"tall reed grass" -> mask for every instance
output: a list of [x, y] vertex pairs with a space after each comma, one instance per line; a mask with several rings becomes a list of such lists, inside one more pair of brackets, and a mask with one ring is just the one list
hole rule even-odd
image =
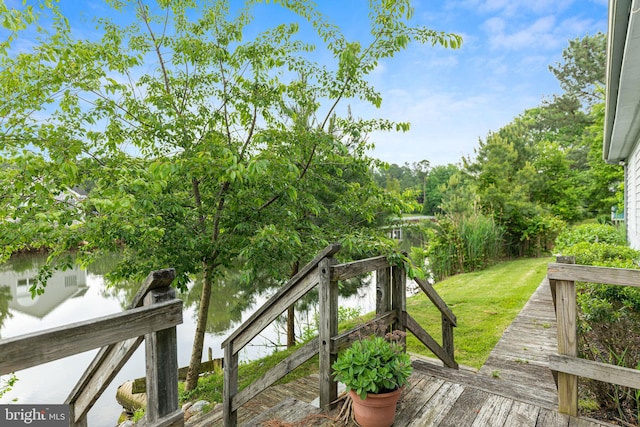
[[456, 274], [483, 269], [501, 259], [503, 252], [503, 241], [504, 231], [491, 217], [475, 211], [471, 214], [455, 218], [447, 216], [440, 218], [428, 245], [427, 249], [429, 264], [433, 278], [437, 281]]

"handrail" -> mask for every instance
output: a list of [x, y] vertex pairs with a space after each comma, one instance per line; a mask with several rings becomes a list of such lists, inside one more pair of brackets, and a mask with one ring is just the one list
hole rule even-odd
[[38, 365], [93, 349], [102, 347], [65, 402], [70, 407], [70, 426], [87, 426], [87, 413], [121, 368], [144, 338], [147, 357], [147, 382], [150, 386], [148, 391], [146, 423], [152, 426], [184, 426], [183, 412], [178, 408], [177, 383], [176, 326], [182, 323], [182, 301], [175, 298], [175, 290], [169, 286], [175, 277], [175, 269], [166, 269], [150, 273], [130, 305], [130, 309], [123, 312], [20, 336], [0, 341], [0, 375]]
[[[262, 306], [255, 312], [221, 344], [222, 349], [232, 343], [236, 345], [232, 346], [237, 348], [236, 353], [257, 335], [283, 312], [276, 310], [280, 307], [273, 307], [284, 299], [293, 303], [303, 296], [312, 288], [317, 284], [317, 280], [314, 269], [322, 259], [332, 256], [340, 250], [340, 244], [331, 244], [316, 256], [316, 257], [295, 275], [281, 288]], [[290, 305], [286, 303], [286, 308]]]
[[175, 326], [182, 323], [182, 301], [176, 300], [138, 308], [115, 314], [92, 319], [6, 339], [0, 343], [0, 375], [9, 373], [50, 362], [134, 337], [140, 336]]
[[556, 310], [558, 334], [558, 354], [549, 356], [549, 368], [553, 371], [558, 390], [558, 411], [577, 417], [578, 409], [578, 376], [633, 388], [640, 389], [640, 372], [634, 369], [620, 367], [615, 365], [582, 359], [578, 357], [577, 336], [577, 326], [576, 281], [626, 286], [640, 287], [640, 270], [630, 269], [576, 265], [571, 257], [558, 257], [558, 262], [548, 264], [547, 273]]
[[[448, 367], [457, 368], [453, 347], [453, 330], [457, 321], [454, 314], [426, 281], [417, 282], [442, 314], [443, 345], [438, 344], [406, 311], [406, 275], [403, 267], [392, 267], [384, 255], [336, 265], [332, 257], [341, 247], [336, 244], [327, 247], [321, 252], [220, 345], [224, 351], [224, 363], [223, 414], [225, 426], [235, 426], [237, 422], [237, 410], [252, 398], [278, 380], [319, 353], [320, 375], [320, 407], [327, 408], [337, 398], [337, 383], [332, 379], [331, 364], [335, 361], [338, 352], [353, 341], [352, 334], [375, 322], [378, 326], [383, 325], [402, 330], [408, 329]], [[242, 391], [238, 391], [238, 353], [257, 335], [288, 308], [316, 286], [319, 286], [319, 311], [320, 315], [319, 336], [303, 346]], [[344, 280], [373, 271], [377, 271], [376, 298], [376, 318], [341, 334], [337, 330], [338, 280]]]

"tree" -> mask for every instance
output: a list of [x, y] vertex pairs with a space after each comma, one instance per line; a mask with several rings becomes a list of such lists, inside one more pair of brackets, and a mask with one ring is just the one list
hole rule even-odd
[[589, 147], [588, 160], [590, 170], [586, 180], [587, 210], [594, 216], [608, 216], [613, 207], [624, 209], [624, 169], [617, 165], [607, 164], [603, 158], [602, 145], [604, 129], [605, 104], [601, 103], [593, 106], [591, 113], [593, 124], [586, 129], [582, 137], [585, 145]]
[[582, 39], [578, 38], [569, 41], [569, 46], [562, 51], [562, 62], [558, 62], [555, 66], [550, 65], [549, 68], [558, 80], [562, 88], [568, 96], [581, 100], [586, 106], [590, 106], [603, 100], [603, 93], [597, 89], [605, 86], [606, 47], [607, 39], [605, 34], [599, 32], [592, 36], [586, 35]]
[[[249, 40], [244, 40], [259, 1], [248, 1], [238, 8], [223, 0], [200, 5], [187, 0], [161, 1], [151, 5], [140, 0], [111, 3], [118, 18], [101, 18], [97, 23], [101, 38], [83, 39], [72, 32], [66, 19], [53, 6], [49, 11], [50, 26], [41, 28], [40, 41], [27, 53], [9, 47], [0, 57], [2, 164], [0, 183], [11, 190], [0, 205], [0, 220], [5, 230], [5, 253], [30, 246], [47, 245], [52, 251], [35, 292], [43, 292], [47, 272], [70, 264], [66, 251], [80, 247], [78, 261], [88, 264], [105, 252], [120, 251], [123, 257], [109, 277], [118, 278], [142, 277], [151, 270], [166, 266], [176, 267], [178, 286], [186, 290], [194, 277], [202, 277], [196, 330], [186, 390], [196, 387], [213, 284], [225, 285], [225, 273], [240, 267], [245, 285], [257, 278], [256, 269], [265, 267], [269, 284], [282, 282], [282, 260], [303, 260], [309, 253], [342, 235], [348, 247], [362, 241], [365, 249], [381, 245], [380, 240], [366, 238], [382, 216], [400, 212], [397, 203], [359, 178], [375, 165], [366, 153], [370, 147], [361, 136], [376, 130], [406, 130], [409, 125], [380, 119], [357, 120], [337, 115], [337, 104], [355, 98], [380, 106], [381, 96], [365, 79], [382, 59], [389, 58], [412, 42], [458, 47], [459, 36], [408, 26], [412, 11], [408, 1], [372, 1], [367, 42], [349, 40], [315, 8], [304, 1], [275, 2], [296, 16], [295, 23], [274, 25]], [[315, 46], [296, 38], [301, 25], [314, 29], [329, 62], [320, 64], [311, 60]], [[74, 198], [69, 189], [79, 186], [91, 187], [86, 198]], [[313, 117], [308, 126], [301, 126], [300, 116]], [[325, 202], [336, 198], [332, 207]]]
[[437, 213], [442, 213], [441, 205], [443, 201], [443, 196], [450, 178], [459, 170], [457, 166], [451, 164], [447, 165], [439, 165], [432, 168], [428, 173], [424, 182], [424, 193], [423, 214], [434, 215]]

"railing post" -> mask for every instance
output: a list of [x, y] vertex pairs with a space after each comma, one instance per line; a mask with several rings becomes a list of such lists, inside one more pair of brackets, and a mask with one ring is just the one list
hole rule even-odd
[[[177, 426], [185, 425], [182, 413], [178, 406], [178, 370], [176, 326], [145, 335], [147, 401], [146, 422], [152, 425], [157, 424], [170, 416], [175, 421], [166, 425]], [[144, 298], [144, 305], [147, 306], [170, 300], [175, 299], [176, 293], [174, 288], [168, 287], [164, 288], [151, 290]]]
[[[555, 280], [556, 307], [558, 350], [559, 354], [573, 357], [577, 357], [578, 353], [577, 342], [577, 315], [575, 282], [571, 281]], [[573, 416], [577, 416], [578, 410], [578, 377], [574, 375], [558, 372], [558, 411]], [[571, 264], [575, 263], [575, 259], [567, 257], [558, 257], [557, 262]]]
[[454, 328], [452, 324], [445, 314], [443, 313], [441, 314], [442, 328], [442, 346], [446, 353], [450, 356], [452, 360], [455, 360], [454, 349]]
[[76, 420], [75, 407], [75, 403], [69, 403], [70, 416], [69, 425], [71, 427], [88, 427], [87, 419], [87, 415], [85, 414]]
[[224, 348], [224, 372], [223, 395], [223, 409], [224, 427], [235, 427], [237, 424], [237, 411], [233, 410], [233, 397], [235, 397], [238, 392], [238, 354], [234, 352], [234, 342], [230, 340]]
[[391, 267], [376, 270], [376, 314], [378, 315], [386, 313], [390, 310], [391, 300]]
[[333, 378], [331, 366], [336, 359], [336, 354], [334, 354], [331, 344], [333, 337], [337, 335], [338, 325], [338, 282], [331, 280], [331, 268], [334, 263], [334, 258], [325, 258], [318, 264], [319, 282], [319, 309], [320, 313], [319, 336], [319, 360], [320, 394], [320, 407], [326, 410], [330, 409], [330, 404], [337, 399], [337, 384]]
[[397, 318], [395, 323], [392, 325], [392, 329], [395, 330], [406, 331], [406, 319], [404, 315], [406, 311], [406, 274], [403, 267], [393, 266], [391, 273], [391, 286], [392, 290], [391, 292], [392, 310], [396, 311]]

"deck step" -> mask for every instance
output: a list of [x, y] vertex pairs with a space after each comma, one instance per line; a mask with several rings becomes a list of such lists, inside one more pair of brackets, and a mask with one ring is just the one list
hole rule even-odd
[[319, 415], [322, 411], [308, 403], [292, 397], [289, 397], [270, 409], [245, 423], [243, 425], [248, 427], [252, 427], [264, 425], [269, 425], [268, 422], [272, 421], [271, 425], [288, 425], [289, 423], [308, 426], [313, 424], [314, 420], [326, 419], [326, 416]]

